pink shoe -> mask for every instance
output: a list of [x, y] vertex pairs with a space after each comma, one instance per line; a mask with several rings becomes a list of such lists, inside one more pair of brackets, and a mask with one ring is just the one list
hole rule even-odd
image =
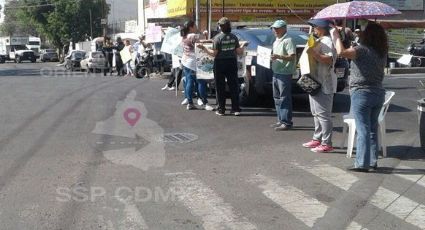
[[302, 146], [306, 148], [315, 148], [321, 145], [321, 142], [317, 140], [310, 140], [312, 141], [303, 144]]
[[312, 152], [321, 153], [326, 153], [331, 152], [335, 149], [332, 146], [328, 145], [319, 145], [321, 146], [317, 146], [316, 148], [311, 149]]

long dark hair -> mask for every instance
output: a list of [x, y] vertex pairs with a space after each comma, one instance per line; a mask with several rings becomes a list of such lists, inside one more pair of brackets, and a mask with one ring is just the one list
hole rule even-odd
[[361, 44], [372, 48], [377, 52], [380, 57], [385, 57], [388, 53], [389, 46], [388, 45], [388, 38], [386, 33], [383, 27], [380, 25], [374, 22], [370, 21], [363, 32], [361, 36]]
[[183, 26], [183, 27], [180, 32], [181, 36], [185, 38], [189, 33], [190, 32], [190, 28], [194, 27], [195, 26], [195, 22], [192, 20], [188, 20], [190, 21], [186, 21]]
[[220, 30], [224, 33], [230, 33], [231, 31], [231, 25], [229, 21], [228, 23], [227, 23], [220, 25], [219, 24]]

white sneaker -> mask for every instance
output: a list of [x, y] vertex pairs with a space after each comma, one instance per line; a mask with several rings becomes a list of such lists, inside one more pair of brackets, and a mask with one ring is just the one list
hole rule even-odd
[[181, 104], [182, 105], [187, 105], [189, 103], [188, 100], [189, 99], [184, 99]]
[[170, 87], [166, 90], [172, 91], [175, 90], [175, 87]]
[[192, 104], [187, 104], [187, 110], [191, 110], [195, 109], [195, 106]]
[[168, 85], [166, 85], [162, 88], [161, 89], [162, 91], [166, 90], [170, 90], [169, 89]]
[[204, 105], [202, 99], [198, 98], [197, 103], [199, 106], [203, 106]]
[[214, 107], [213, 107], [208, 104], [206, 104], [206, 106], [205, 104], [203, 108], [207, 111], [213, 111], [214, 109]]

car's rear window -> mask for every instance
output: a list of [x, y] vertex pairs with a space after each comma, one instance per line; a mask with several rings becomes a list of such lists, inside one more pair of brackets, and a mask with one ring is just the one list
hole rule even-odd
[[[261, 46], [272, 46], [274, 41], [275, 41], [275, 37], [271, 29], [258, 29], [256, 30], [248, 30], [247, 33], [248, 34], [255, 37], [259, 42]], [[302, 45], [306, 44], [308, 38], [308, 34], [304, 32], [296, 30], [297, 31], [289, 30], [287, 31], [288, 35], [292, 38], [295, 45]]]
[[92, 52], [92, 57], [95, 58], [104, 58], [104, 57], [103, 53], [99, 52], [94, 52], [93, 54]]
[[81, 52], [75, 52], [74, 55], [75, 58], [80, 58], [84, 57], [85, 53]]

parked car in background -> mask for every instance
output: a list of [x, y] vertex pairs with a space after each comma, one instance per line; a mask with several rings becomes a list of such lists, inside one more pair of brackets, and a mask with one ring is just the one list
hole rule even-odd
[[86, 54], [83, 60], [81, 60], [80, 64], [81, 70], [85, 70], [89, 72], [95, 72], [98, 70], [102, 70], [106, 68], [105, 65], [106, 60], [104, 55], [102, 52], [98, 51], [94, 52], [90, 52]]
[[43, 62], [57, 62], [59, 61], [59, 57], [55, 49], [45, 49], [47, 50], [42, 50], [40, 56], [40, 60]]
[[31, 61], [33, 63], [37, 62], [36, 61], [36, 56], [34, 51], [30, 50], [20, 50], [15, 52], [15, 62], [17, 63], [21, 63], [23, 61]]
[[[249, 43], [246, 49], [248, 60], [252, 58], [251, 63], [247, 63], [247, 72], [241, 84], [240, 100], [243, 105], [255, 104], [260, 99], [271, 99], [273, 91], [272, 88], [272, 82], [273, 74], [272, 70], [264, 67], [257, 64], [257, 59], [256, 55], [258, 46], [264, 46], [262, 47], [272, 48], [273, 43], [275, 40], [275, 36], [270, 28], [264, 27], [266, 28], [241, 28], [233, 29], [232, 32], [237, 36], [240, 41], [248, 41]], [[288, 27], [288, 34], [293, 40], [296, 46], [297, 59], [297, 63], [302, 52], [307, 42], [309, 34], [297, 28]], [[338, 77], [338, 92], [344, 90], [347, 84], [348, 72], [348, 67], [344, 65], [342, 71], [338, 69], [336, 70]], [[292, 80], [293, 84], [292, 91], [293, 94], [306, 94], [296, 83], [300, 76], [298, 68], [297, 70], [297, 74], [294, 75]]]
[[76, 69], [80, 69], [80, 65], [81, 59], [82, 61], [85, 56], [86, 52], [81, 50], [72, 50], [74, 51], [70, 51], [70, 52], [65, 58], [65, 63], [64, 65], [67, 70], [69, 70], [73, 71]]

